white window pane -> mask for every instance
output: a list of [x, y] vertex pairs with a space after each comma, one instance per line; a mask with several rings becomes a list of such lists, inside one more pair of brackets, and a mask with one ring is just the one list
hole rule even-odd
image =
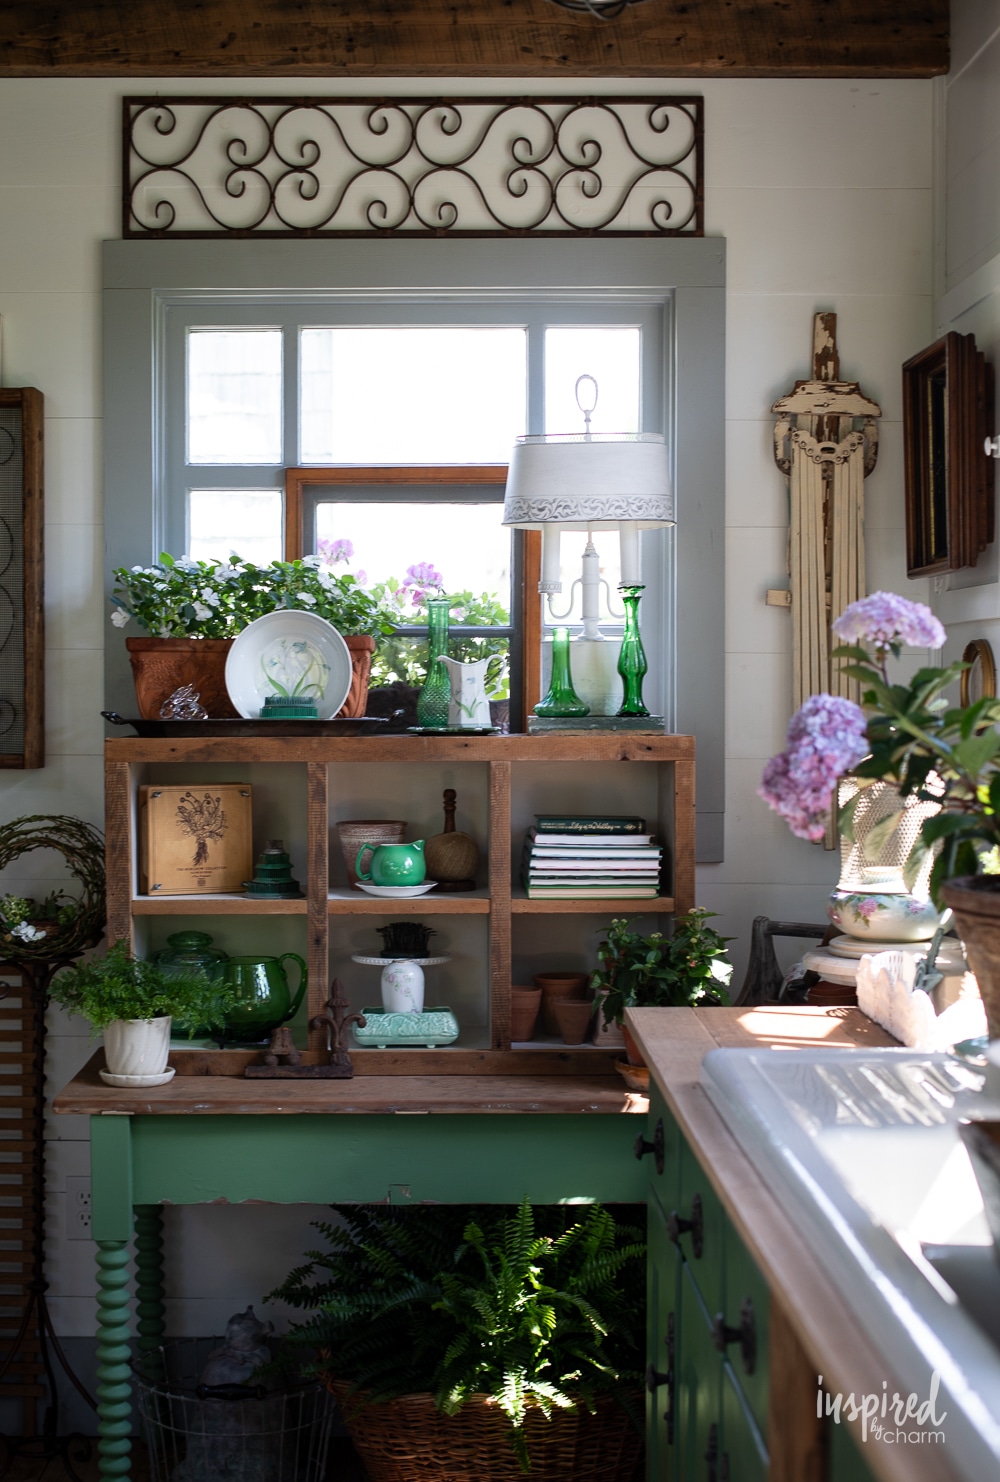
[[189, 490], [188, 503], [189, 555], [196, 560], [227, 559], [234, 549], [243, 560], [266, 565], [282, 556], [283, 536], [282, 528], [283, 500], [280, 490], [200, 490]]
[[[545, 430], [549, 433], [571, 433], [584, 431], [584, 420], [576, 400], [575, 388], [578, 378], [585, 374], [593, 376], [598, 384], [598, 401], [591, 420], [591, 432], [639, 432], [641, 333], [638, 327], [595, 325], [575, 327], [549, 326], [545, 333]], [[593, 400], [593, 387], [586, 383], [581, 389], [581, 399], [588, 408]]]
[[[504, 613], [492, 619], [506, 624], [510, 608], [511, 534], [502, 524], [503, 504], [403, 503], [323, 501], [316, 506], [316, 548], [321, 554], [338, 555], [346, 549], [332, 550], [338, 541], [351, 543], [349, 561], [337, 564], [337, 571], [348, 571], [367, 587], [394, 578], [402, 585], [406, 583], [408, 570], [426, 565], [439, 575], [446, 594], [469, 590], [477, 600], [485, 593], [499, 601]], [[414, 621], [412, 593], [421, 590], [421, 581], [409, 585], [399, 621]], [[477, 608], [468, 619], [478, 624], [489, 621]]]
[[187, 338], [187, 462], [195, 464], [275, 464], [281, 463], [282, 339], [281, 330], [190, 331]]
[[300, 453], [303, 464], [346, 463], [507, 463], [516, 436], [526, 431], [526, 332], [523, 328], [395, 327], [379, 328], [309, 328], [301, 330]]
[[[551, 603], [546, 599], [544, 614], [546, 626], [550, 627], [559, 622], [578, 623], [582, 621], [582, 596], [579, 582], [587, 536], [585, 531], [563, 529], [560, 540], [560, 568], [562, 592], [552, 596]], [[609, 609], [609, 588], [602, 587], [600, 591], [599, 622], [609, 632], [621, 627], [622, 606], [617, 590], [620, 580], [620, 551], [618, 531], [594, 531], [592, 538], [598, 552], [600, 577], [609, 585], [614, 615]], [[564, 616], [558, 619], [552, 616], [551, 607]]]

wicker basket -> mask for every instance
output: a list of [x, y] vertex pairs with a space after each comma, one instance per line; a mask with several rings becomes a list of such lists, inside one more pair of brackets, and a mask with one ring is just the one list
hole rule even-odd
[[[473, 1396], [454, 1417], [441, 1414], [430, 1394], [407, 1395], [388, 1402], [365, 1404], [363, 1395], [349, 1395], [350, 1385], [342, 1380], [327, 1380], [338, 1400], [353, 1441], [372, 1482], [526, 1482], [508, 1441], [509, 1419], [487, 1396]], [[632, 1420], [612, 1397], [601, 1397], [593, 1415], [583, 1405], [574, 1411], [556, 1410], [549, 1421], [539, 1409], [529, 1410], [524, 1429], [531, 1465], [530, 1482], [639, 1482], [643, 1469], [643, 1440]], [[636, 1412], [642, 1414], [642, 1400], [636, 1395]]]

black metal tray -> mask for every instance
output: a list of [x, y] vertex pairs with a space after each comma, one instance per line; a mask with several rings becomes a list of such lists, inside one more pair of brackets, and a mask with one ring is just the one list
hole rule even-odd
[[113, 711], [101, 711], [102, 716], [113, 726], [131, 726], [139, 737], [168, 739], [197, 738], [286, 736], [290, 737], [376, 735], [390, 723], [387, 717], [336, 718], [329, 720], [292, 720], [234, 719], [178, 720], [126, 718]]

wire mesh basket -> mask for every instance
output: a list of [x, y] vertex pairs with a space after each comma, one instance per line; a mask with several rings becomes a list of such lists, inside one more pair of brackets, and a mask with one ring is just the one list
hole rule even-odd
[[[862, 790], [856, 778], [848, 776], [841, 780], [838, 789], [838, 807], [842, 808], [860, 791], [864, 791], [853, 817], [854, 842], [841, 835], [841, 869], [838, 889], [852, 890], [864, 881], [863, 870], [877, 866], [899, 869], [904, 868], [923, 821], [939, 812], [939, 803], [920, 801], [913, 795], [904, 799], [891, 784], [877, 781]], [[919, 897], [927, 897], [933, 856], [927, 855], [912, 891]], [[880, 846], [872, 847], [872, 831], [891, 815], [899, 818], [898, 825]], [[933, 788], [933, 779], [928, 779], [928, 786]]]
[[322, 1383], [202, 1385], [198, 1377], [220, 1339], [177, 1340], [140, 1355], [133, 1363], [137, 1406], [143, 1435], [149, 1450], [150, 1482], [323, 1482], [335, 1403]]

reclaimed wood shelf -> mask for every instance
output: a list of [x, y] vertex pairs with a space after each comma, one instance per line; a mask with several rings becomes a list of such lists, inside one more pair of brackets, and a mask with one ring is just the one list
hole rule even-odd
[[[577, 734], [447, 737], [261, 737], [160, 739], [115, 737], [106, 741], [108, 939], [143, 943], [145, 918], [282, 917], [302, 919], [310, 980], [305, 1019], [319, 1013], [329, 992], [332, 971], [351, 950], [344, 935], [351, 917], [483, 917], [486, 966], [480, 1018], [486, 1025], [487, 1046], [456, 1045], [441, 1049], [357, 1050], [352, 1057], [359, 1075], [521, 1074], [527, 1076], [610, 1073], [614, 1056], [591, 1046], [512, 1049], [509, 1032], [513, 926], [519, 919], [535, 917], [585, 918], [684, 912], [694, 905], [694, 739], [687, 736], [592, 732]], [[259, 768], [273, 763], [300, 773], [303, 807], [285, 822], [294, 830], [303, 817], [305, 866], [299, 876], [307, 898], [293, 901], [255, 901], [239, 895], [148, 896], [138, 893], [136, 803], [140, 782], [169, 781], [175, 767], [192, 768]], [[360, 763], [373, 766], [439, 765], [452, 777], [464, 763], [477, 763], [459, 788], [482, 789], [489, 838], [480, 839], [486, 874], [474, 892], [393, 899], [330, 886], [331, 828], [354, 798], [337, 766]], [[655, 898], [529, 899], [514, 882], [523, 832], [534, 811], [582, 812], [582, 795], [588, 812], [643, 811], [664, 846], [664, 894]], [[181, 1076], [238, 1076], [259, 1050], [173, 1049], [171, 1059]], [[314, 1030], [308, 1048], [318, 1055], [325, 1042]], [[650, 806], [627, 807], [629, 796], [642, 796]], [[254, 851], [264, 844], [259, 817]], [[591, 947], [592, 921], [580, 934]], [[274, 833], [286, 825], [275, 818]]]

